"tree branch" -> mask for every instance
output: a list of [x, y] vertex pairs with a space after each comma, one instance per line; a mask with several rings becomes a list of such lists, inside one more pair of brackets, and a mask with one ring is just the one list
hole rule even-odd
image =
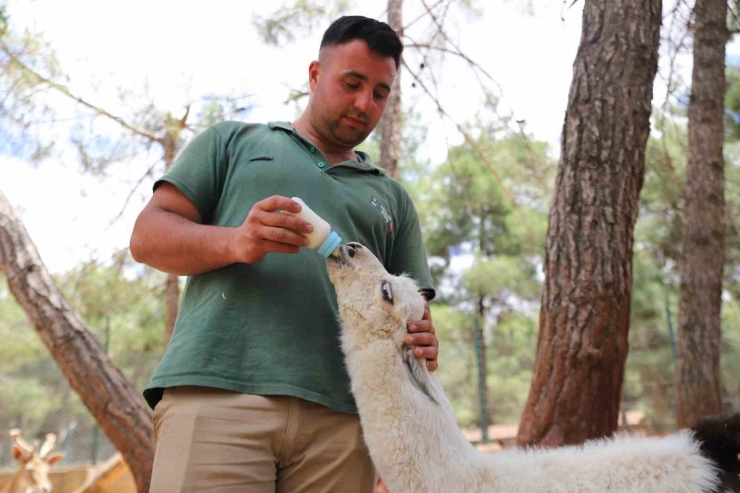
[[467, 131], [444, 110], [439, 101], [429, 90], [420, 78], [411, 69], [404, 60], [403, 64], [415, 80], [435, 103], [438, 111], [455, 124], [457, 128], [463, 135], [466, 141], [475, 151], [498, 182], [506, 196], [509, 198], [512, 206], [516, 208], [516, 203], [513, 195], [505, 185], [501, 177], [472, 137]]
[[[413, 42], [405, 47], [421, 49], [423, 48], [451, 54], [461, 58], [470, 66], [484, 93], [487, 100], [493, 109], [498, 118], [504, 120], [496, 109], [497, 106], [485, 84], [479, 75], [482, 74], [489, 80], [495, 84], [503, 94], [503, 89], [488, 72], [468, 56], [461, 52], [459, 48], [451, 49], [442, 46], [438, 46], [431, 43], [417, 43], [407, 35], [403, 35]], [[538, 157], [522, 127], [517, 131], [509, 129], [513, 133], [514, 133], [523, 145], [533, 161], [539, 161]], [[444, 31], [439, 20], [435, 18], [435, 22], [438, 28], [438, 34], [440, 34], [449, 41], [449, 37]], [[541, 186], [544, 186], [544, 182], [538, 174], [537, 178]], [[513, 115], [509, 115], [511, 118], [516, 119]], [[439, 1], [435, 6], [440, 3]]]
[[450, 45], [452, 45], [458, 53], [462, 53], [462, 51], [459, 47], [446, 33], [443, 28], [442, 22], [440, 22], [436, 15], [433, 13], [431, 8], [427, 6], [426, 0], [421, 0], [425, 8], [427, 13], [438, 28], [439, 32]]
[[121, 209], [114, 219], [111, 220], [104, 230], [106, 231], [114, 224], [120, 219], [124, 212], [127, 207], [130, 200], [138, 188], [145, 179], [150, 176], [152, 172], [157, 165], [163, 161], [160, 157], [152, 166], [150, 166], [147, 170], [139, 179], [134, 186], [129, 192]]
[[186, 123], [190, 112], [191, 106], [189, 103], [186, 107], [185, 113], [179, 121], [179, 127], [181, 130], [186, 128], [187, 127]]
[[0, 49], [6, 53], [14, 63], [16, 63], [22, 70], [36, 78], [40, 82], [58, 91], [82, 105], [96, 112], [97, 114], [105, 116], [115, 121], [128, 130], [150, 141], [161, 143], [161, 138], [137, 128], [123, 120], [122, 118], [114, 115], [73, 94], [69, 89], [41, 75], [24, 63], [12, 53], [10, 49], [4, 42], [0, 41]]
[[[423, 18], [427, 15], [427, 11], [418, 16], [403, 27], [404, 31]], [[436, 8], [438, 6], [446, 0], [439, 0], [430, 8], [432, 9]]]
[[[454, 54], [466, 60], [471, 67], [478, 70], [501, 90], [501, 87], [495, 79], [484, 69], [477, 63], [464, 54], [460, 47], [449, 37], [444, 29], [442, 24], [437, 17], [432, 13], [431, 8], [427, 6], [426, 1], [422, 0], [422, 2], [428, 14], [432, 19], [434, 23], [438, 28], [438, 33], [442, 35], [446, 42], [447, 42], [455, 49], [453, 50], [446, 49], [440, 50]], [[436, 46], [432, 45], [430, 48], [436, 49]]]
[[[452, 50], [444, 47], [423, 43], [411, 42], [413, 43], [404, 45], [409, 48], [425, 48], [441, 52], [452, 54], [463, 59], [473, 68], [478, 70], [482, 73], [495, 84], [500, 87], [493, 77], [477, 63], [461, 52], [457, 50]], [[408, 35], [403, 35], [410, 40], [413, 41]], [[445, 37], [447, 36], [443, 33]]]

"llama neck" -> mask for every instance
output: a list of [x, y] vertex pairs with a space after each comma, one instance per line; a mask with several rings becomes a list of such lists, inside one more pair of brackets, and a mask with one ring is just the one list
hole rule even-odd
[[435, 473], [446, 476], [465, 475], [470, 468], [475, 451], [459, 430], [450, 406], [443, 394], [434, 388], [436, 403], [423, 393], [412, 383], [398, 350], [392, 340], [377, 340], [353, 350], [344, 346], [352, 382], [352, 387], [361, 417], [365, 440], [380, 474], [389, 486], [389, 490], [394, 492], [415, 491], [428, 491], [423, 482], [435, 483]]
[[23, 491], [25, 491], [24, 484], [25, 483], [22, 470], [18, 470], [15, 475], [11, 478], [10, 482], [6, 483], [4, 486], [0, 487], [0, 493], [13, 493]]

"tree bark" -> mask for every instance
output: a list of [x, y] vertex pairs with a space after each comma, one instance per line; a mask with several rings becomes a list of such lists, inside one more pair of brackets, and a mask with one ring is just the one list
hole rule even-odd
[[628, 345], [632, 275], [633, 231], [638, 212], [639, 195], [644, 180], [646, 143], [649, 135], [653, 81], [656, 73], [662, 9], [660, 0], [585, 0], [582, 35], [573, 70], [573, 76], [562, 134], [561, 154], [549, 222], [544, 265], [545, 279], [542, 295], [536, 362], [530, 391], [519, 428], [518, 443], [524, 445], [560, 446], [612, 434], [617, 427], [621, 390]]
[[727, 4], [725, 0], [697, 0], [695, 7], [695, 26], [692, 83], [692, 92], [688, 108], [689, 151], [686, 177], [684, 229], [680, 282], [679, 318], [676, 349], [676, 387], [677, 423], [679, 427], [689, 427], [702, 417], [722, 413], [720, 368], [721, 312], [722, 277], [725, 254], [725, 214], [724, 191], [725, 185], [723, 151], [724, 130], [723, 125], [725, 85], [725, 45], [728, 39], [726, 20]]
[[[179, 299], [180, 295], [179, 284], [179, 276], [168, 273], [165, 286], [165, 346], [167, 346], [172, 337], [179, 309]], [[160, 142], [164, 151], [165, 171], [169, 171], [174, 163], [178, 148], [177, 144], [179, 140], [181, 131], [185, 120], [183, 119], [181, 125], [173, 125], [171, 119], [168, 119], [167, 132]]]
[[493, 418], [489, 403], [489, 394], [487, 382], [488, 367], [487, 362], [487, 343], [484, 329], [484, 325], [486, 310], [484, 304], [484, 298], [481, 296], [478, 301], [478, 317], [481, 324], [477, 327], [480, 346], [479, 347], [480, 369], [481, 387], [480, 385], [481, 423], [482, 437], [487, 439], [487, 427], [493, 424]]
[[109, 360], [103, 349], [87, 329], [79, 314], [72, 308], [54, 283], [21, 221], [4, 195], [0, 192], [0, 268], [6, 277], [10, 290], [27, 315], [71, 386], [75, 390], [102, 428], [114, 446], [121, 452], [133, 475], [139, 492], [148, 493], [154, 453], [153, 427], [150, 412], [134, 387]]
[[[392, 85], [390, 95], [383, 114], [381, 126], [381, 143], [380, 166], [391, 176], [397, 179], [400, 175], [400, 169], [399, 165], [401, 154], [402, 122], [403, 114], [401, 100], [401, 71], [399, 67]], [[388, 24], [394, 29], [401, 39], [403, 39], [402, 8], [403, 0], [388, 0]]]

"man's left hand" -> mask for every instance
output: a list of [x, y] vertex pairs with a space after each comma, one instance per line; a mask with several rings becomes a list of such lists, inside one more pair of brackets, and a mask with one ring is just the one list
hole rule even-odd
[[430, 372], [435, 371], [438, 367], [438, 361], [439, 345], [431, 319], [430, 311], [428, 306], [426, 306], [422, 320], [411, 322], [408, 327], [409, 334], [405, 337], [404, 341], [409, 345], [417, 346], [414, 350], [414, 355], [420, 358], [424, 357], [427, 361], [427, 367]]

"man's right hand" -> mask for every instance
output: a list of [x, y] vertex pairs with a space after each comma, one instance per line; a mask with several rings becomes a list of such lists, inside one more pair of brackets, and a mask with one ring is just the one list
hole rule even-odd
[[276, 213], [278, 209], [294, 212], [300, 211], [300, 204], [286, 197], [274, 196], [257, 203], [249, 212], [243, 224], [237, 227], [228, 227], [203, 224], [201, 214], [193, 202], [174, 185], [165, 181], [156, 190], [152, 198], [138, 217], [131, 237], [130, 250], [135, 260], [170, 274], [190, 276], [212, 271], [236, 263], [258, 263], [268, 252], [295, 253], [308, 243], [307, 239], [295, 231], [311, 231], [308, 223], [292, 215]]
[[308, 245], [308, 239], [296, 231], [308, 233], [313, 232], [313, 227], [310, 223], [289, 214], [279, 214], [278, 209], [296, 213], [301, 211], [301, 205], [287, 197], [275, 195], [267, 198], [257, 203], [251, 208], [245, 221], [240, 227], [236, 228], [234, 242], [234, 251], [237, 261], [245, 263], [252, 263], [259, 262], [268, 252], [294, 254], [298, 252], [300, 248]]

